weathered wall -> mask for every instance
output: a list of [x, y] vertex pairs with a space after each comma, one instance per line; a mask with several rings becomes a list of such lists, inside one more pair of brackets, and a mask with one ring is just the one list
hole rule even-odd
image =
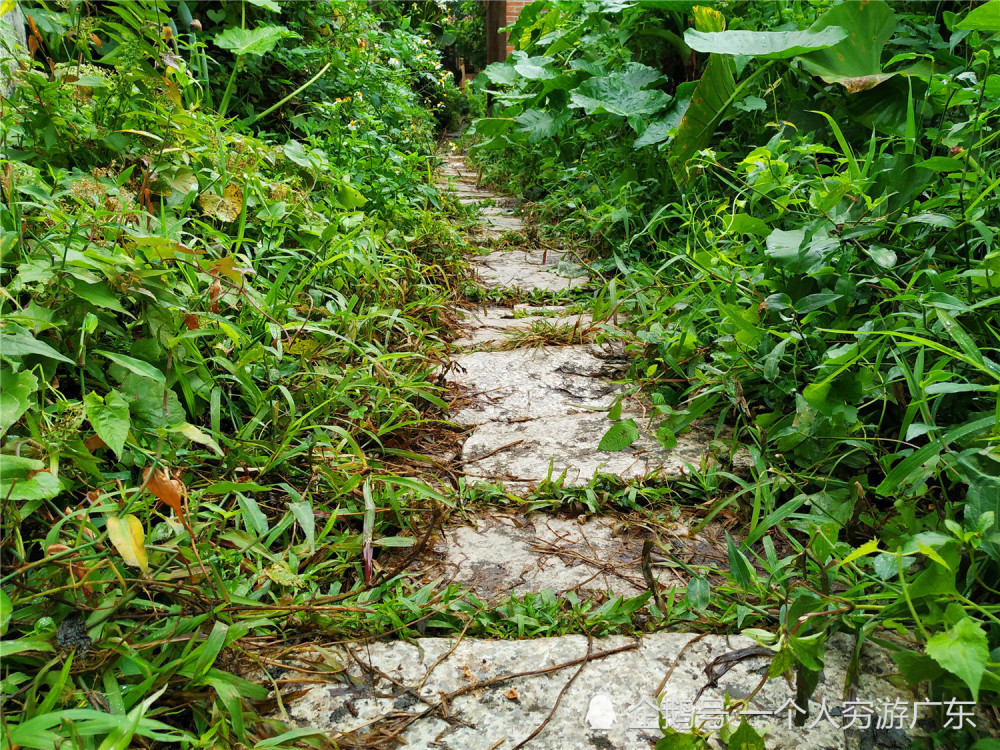
[[9, 96], [15, 85], [10, 72], [17, 63], [12, 60], [3, 58], [11, 58], [16, 47], [20, 48], [18, 54], [22, 54], [27, 47], [24, 16], [19, 5], [15, 3], [14, 8], [0, 17], [0, 60], [4, 60], [0, 65], [0, 96]]

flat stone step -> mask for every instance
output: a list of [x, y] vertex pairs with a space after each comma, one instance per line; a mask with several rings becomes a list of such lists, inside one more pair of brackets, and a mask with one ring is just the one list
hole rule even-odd
[[[453, 342], [456, 346], [470, 347], [504, 343], [511, 340], [512, 335], [529, 333], [534, 329], [541, 332], [548, 328], [553, 328], [565, 332], [565, 335], [576, 337], [585, 336], [593, 327], [592, 316], [588, 314], [572, 315], [515, 315], [515, 311], [508, 308], [492, 307], [485, 310], [468, 311], [463, 313], [462, 328], [467, 334]], [[568, 308], [562, 307], [557, 310], [564, 311]]]
[[[910, 708], [920, 698], [896, 688], [898, 670], [885, 650], [867, 642], [862, 646], [855, 701], [870, 701], [869, 721], [856, 720], [857, 729], [844, 729], [845, 679], [856, 644], [845, 634], [834, 635], [828, 642], [818, 686], [803, 710], [809, 711], [803, 727], [791, 723], [798, 713], [794, 687], [782, 678], [766, 680], [770, 656], [747, 637], [660, 632], [643, 636], [641, 641], [622, 636], [591, 640], [581, 635], [509, 641], [425, 637], [414, 642], [376, 642], [326, 648], [322, 653], [305, 649], [285, 657], [284, 663], [310, 673], [275, 670], [289, 694], [301, 693], [284, 704], [294, 723], [321, 728], [342, 748], [364, 748], [405, 743], [406, 747], [445, 750], [511, 750], [527, 740], [529, 750], [634, 750], [651, 748], [662, 735], [658, 727], [660, 717], [672, 728], [689, 731], [692, 720], [713, 728], [729, 717], [736, 728], [740, 711], [726, 712], [724, 700], [749, 699], [744, 718], [764, 736], [768, 750], [847, 750], [901, 748], [935, 728], [926, 705], [914, 729], [907, 714], [902, 728], [879, 728], [880, 707], [897, 699]], [[713, 739], [712, 748], [724, 747]]]
[[564, 254], [557, 251], [537, 249], [529, 250], [515, 250], [492, 251], [489, 255], [475, 257], [473, 262], [481, 281], [486, 285], [525, 291], [563, 291], [585, 285], [588, 280], [585, 276], [566, 277], [555, 274], [561, 261], [572, 262], [576, 259], [568, 253]]
[[494, 422], [519, 422], [542, 417], [553, 417], [582, 412], [607, 411], [622, 387], [605, 380], [628, 360], [616, 360], [612, 352], [593, 345], [576, 345], [492, 352], [471, 352], [452, 357], [453, 366], [445, 376], [448, 384], [462, 391], [461, 405], [450, 419], [457, 424], [471, 426]]

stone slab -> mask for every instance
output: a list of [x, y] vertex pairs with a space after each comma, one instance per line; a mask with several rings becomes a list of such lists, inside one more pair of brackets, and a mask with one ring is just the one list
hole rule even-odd
[[608, 410], [621, 387], [609, 382], [601, 377], [611, 375], [621, 364], [618, 360], [602, 357], [603, 350], [593, 344], [493, 352], [470, 352], [453, 358], [452, 367], [445, 377], [449, 384], [461, 388], [468, 405], [458, 410], [450, 419], [457, 424], [469, 426], [495, 422], [520, 421], [542, 417], [556, 417], [588, 410]]
[[474, 265], [482, 282], [488, 285], [523, 290], [563, 291], [585, 285], [588, 280], [584, 277], [567, 278], [553, 273], [559, 262], [569, 256], [552, 250], [511, 250], [497, 251], [474, 259]]
[[[467, 311], [463, 314], [462, 327], [466, 334], [452, 343], [458, 346], [478, 346], [494, 343], [501, 343], [508, 339], [511, 333], [530, 330], [532, 326], [541, 323], [562, 326], [570, 325], [585, 329], [592, 325], [592, 318], [589, 314], [573, 315], [523, 315], [515, 318], [515, 312], [509, 308], [493, 307], [484, 310]], [[531, 309], [521, 308], [530, 313]]]
[[[494, 605], [514, 594], [538, 593], [547, 588], [561, 596], [573, 589], [582, 599], [610, 594], [633, 598], [646, 589], [640, 565], [643, 539], [610, 518], [592, 518], [582, 523], [577, 520], [538, 513], [527, 517], [516, 513], [492, 513], [474, 516], [473, 523], [446, 527], [429, 554], [422, 556], [418, 566], [426, 580], [439, 580], [457, 583], [475, 592], [479, 598]], [[686, 585], [684, 581], [667, 568], [658, 576], [661, 586]]]
[[[687, 464], [698, 466], [713, 435], [711, 430], [699, 426], [678, 437], [674, 449], [666, 449], [642, 428], [639, 437], [629, 448], [614, 452], [597, 450], [603, 436], [613, 424], [604, 413], [575, 413], [507, 423], [492, 421], [477, 427], [464, 443], [462, 451], [463, 471], [469, 480], [501, 483], [510, 493], [523, 494], [549, 477], [560, 480], [564, 486], [584, 486], [597, 474], [614, 475], [627, 480], [674, 477], [682, 476], [688, 469]], [[641, 414], [626, 412], [621, 416], [633, 418], [641, 427], [645, 427]]]
[[[754, 649], [757, 645], [747, 637], [658, 632], [636, 641], [624, 636], [590, 640], [580, 635], [512, 641], [424, 638], [413, 643], [377, 642], [350, 646], [352, 655], [340, 647], [325, 649], [325, 655], [303, 651], [287, 661], [301, 665], [339, 661], [344, 671], [320, 685], [314, 672], [306, 682], [293, 682], [294, 672], [280, 674], [288, 690], [306, 692], [285, 706], [294, 724], [321, 728], [341, 747], [371, 747], [374, 740], [395, 737], [407, 747], [446, 750], [512, 750], [541, 728], [525, 746], [531, 750], [648, 750], [662, 734], [657, 727], [658, 711], [671, 727], [688, 729], [692, 718], [717, 724], [725, 714], [723, 700], [749, 699], [745, 719], [764, 735], [768, 750], [884, 750], [907, 747], [911, 739], [935, 728], [930, 718], [921, 720], [914, 729], [878, 729], [873, 719], [868, 730], [842, 729], [845, 675], [854, 650], [854, 640], [840, 633], [829, 640], [819, 683], [809, 703], [805, 727], [789, 726], [795, 688], [782, 678], [766, 680], [769, 657], [750, 650], [751, 657], [735, 660], [740, 649]], [[885, 650], [868, 643], [862, 646], [856, 700], [911, 702], [920, 698], [893, 685], [898, 671]], [[714, 738], [712, 748], [724, 747]]]

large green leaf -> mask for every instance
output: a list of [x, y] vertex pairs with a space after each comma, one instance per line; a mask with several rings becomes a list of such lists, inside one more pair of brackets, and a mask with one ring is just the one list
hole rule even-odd
[[17, 326], [10, 324], [5, 327], [5, 333], [0, 336], [0, 357], [8, 360], [13, 357], [22, 357], [32, 355], [36, 355], [70, 364], [74, 364], [72, 360], [63, 355], [46, 343], [39, 341], [29, 332]]
[[121, 458], [125, 442], [128, 436], [131, 422], [128, 402], [117, 391], [111, 390], [104, 399], [93, 392], [86, 394], [84, 401], [87, 417], [97, 434], [111, 450]]
[[892, 10], [884, 0], [870, 0], [866, 2], [846, 2], [832, 7], [811, 26], [809, 31], [817, 33], [832, 27], [840, 27], [847, 32], [846, 38], [829, 48], [812, 51], [796, 57], [804, 69], [830, 83], [840, 83], [851, 93], [862, 91], [873, 87], [895, 74], [881, 72], [881, 57], [884, 46], [895, 30], [895, 18]]
[[572, 117], [571, 113], [567, 111], [557, 113], [550, 110], [529, 109], [514, 119], [520, 124], [516, 131], [528, 133], [528, 139], [530, 143], [537, 143], [554, 137], [560, 130]]
[[[667, 158], [676, 182], [681, 183], [688, 181], [685, 165], [697, 152], [708, 144], [715, 130], [725, 113], [737, 89], [735, 79], [735, 62], [731, 56], [714, 54], [709, 57], [697, 87], [692, 94], [691, 101], [678, 128], [676, 137]], [[697, 30], [704, 32], [722, 32], [726, 23], [720, 12], [699, 5], [692, 10]]]
[[979, 688], [990, 654], [987, 636], [981, 626], [968, 617], [964, 617], [945, 633], [938, 633], [929, 639], [926, 646], [926, 653], [945, 669], [959, 677], [969, 688], [972, 693], [973, 700], [977, 700]]
[[991, 0], [986, 3], [971, 10], [963, 20], [957, 24], [956, 29], [962, 29], [992, 32], [1000, 31], [1000, 0]]
[[4, 434], [21, 416], [30, 406], [29, 396], [37, 390], [38, 384], [37, 378], [30, 371], [13, 372], [7, 369], [0, 369], [0, 437]]
[[693, 49], [699, 52], [729, 55], [741, 55], [759, 57], [767, 59], [785, 59], [811, 51], [826, 48], [836, 44], [846, 37], [847, 33], [842, 27], [829, 26], [818, 30], [808, 30], [777, 32], [757, 32], [741, 30], [714, 32], [704, 32], [696, 30], [688, 30], [684, 36], [685, 42]]
[[546, 80], [554, 77], [558, 74], [557, 70], [549, 69], [548, 65], [555, 61], [551, 58], [543, 56], [529, 57], [524, 53], [516, 50], [513, 54], [514, 64], [513, 66], [516, 73], [523, 78], [529, 80]]
[[214, 40], [216, 45], [230, 51], [239, 56], [250, 54], [261, 56], [271, 52], [281, 39], [291, 36], [298, 36], [283, 26], [260, 26], [252, 30], [237, 28], [230, 28], [215, 36]]
[[647, 66], [635, 62], [625, 65], [621, 70], [606, 76], [593, 77], [581, 83], [571, 94], [570, 105], [576, 107], [582, 107], [588, 115], [604, 113], [614, 114], [624, 117], [656, 114], [665, 108], [672, 100], [668, 94], [658, 90], [644, 90], [644, 87], [659, 79], [662, 74]]

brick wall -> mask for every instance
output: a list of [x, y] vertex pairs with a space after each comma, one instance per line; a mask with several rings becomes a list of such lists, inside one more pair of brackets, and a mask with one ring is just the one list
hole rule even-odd
[[[518, 18], [522, 9], [529, 4], [533, 0], [506, 0], [506, 25], [512, 25]], [[506, 52], [509, 57], [514, 48], [509, 43], [506, 48]]]

